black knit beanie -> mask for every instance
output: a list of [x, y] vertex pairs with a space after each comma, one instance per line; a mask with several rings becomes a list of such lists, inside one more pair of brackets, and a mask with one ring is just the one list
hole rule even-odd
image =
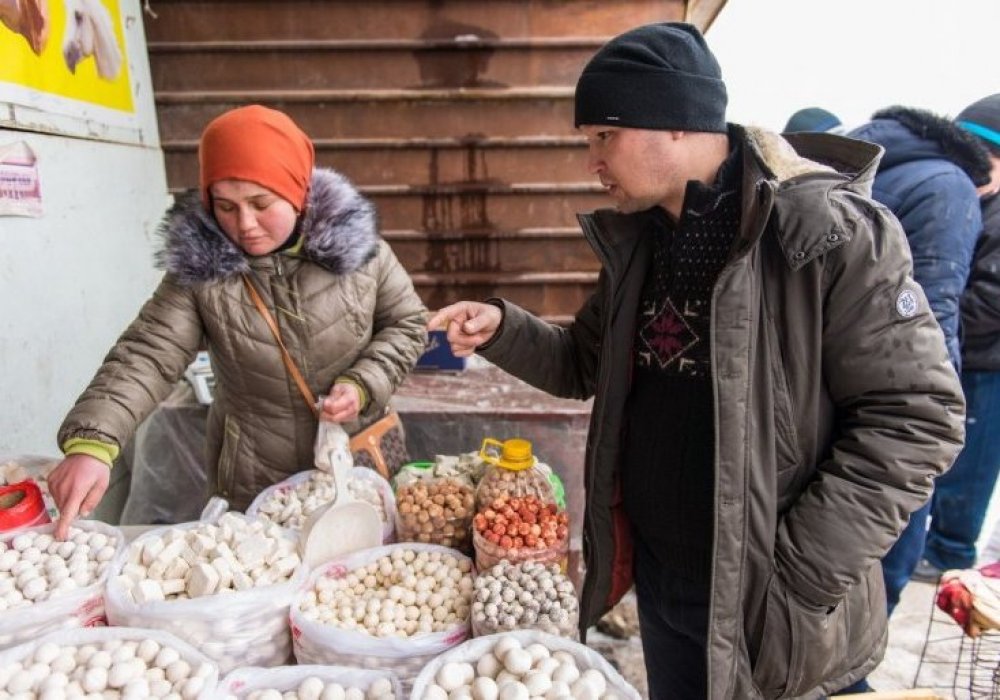
[[955, 122], [961, 127], [979, 137], [988, 143], [992, 151], [996, 152], [1000, 147], [1000, 92], [977, 101], [967, 107], [955, 118]]
[[647, 129], [713, 132], [727, 132], [725, 116], [727, 94], [718, 63], [697, 28], [687, 23], [660, 23], [642, 26], [615, 37], [602, 47], [586, 65], [576, 86], [575, 101], [575, 125], [609, 125]]

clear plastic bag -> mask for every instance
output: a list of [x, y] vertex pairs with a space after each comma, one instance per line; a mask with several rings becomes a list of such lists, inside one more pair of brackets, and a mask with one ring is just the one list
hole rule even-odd
[[[116, 557], [113, 568], [116, 575], [109, 581], [105, 595], [108, 619], [112, 625], [160, 629], [170, 632], [200, 649], [219, 666], [223, 673], [242, 666], [271, 666], [285, 664], [291, 657], [291, 643], [288, 619], [289, 605], [308, 574], [304, 566], [299, 566], [286, 582], [222, 594], [214, 594], [198, 598], [157, 601], [138, 604], [128, 594], [118, 577], [127, 561], [127, 548]], [[155, 537], [162, 537], [169, 529], [184, 530], [202, 527], [203, 523], [191, 522], [152, 530], [137, 538], [130, 546], [138, 546]], [[295, 536], [282, 530], [289, 540], [295, 541]]]
[[270, 668], [251, 667], [237, 669], [230, 673], [221, 681], [217, 696], [219, 700], [244, 700], [251, 691], [269, 689], [281, 691], [295, 690], [307, 678], [314, 677], [326, 682], [334, 682], [343, 686], [360, 688], [367, 691], [374, 682], [383, 679], [389, 680], [393, 690], [393, 697], [402, 700], [403, 696], [400, 681], [394, 673], [382, 670], [371, 670], [329, 665], [296, 665]]
[[553, 502], [547, 502], [534, 495], [512, 497], [502, 493], [487, 506], [477, 512], [473, 520], [473, 541], [478, 569], [487, 568], [504, 559], [515, 562], [530, 561], [557, 563], [565, 570], [568, 563], [569, 543], [569, 525], [568, 514]]
[[[262, 491], [247, 508], [246, 515], [262, 517], [290, 530], [299, 531], [308, 516], [322, 505], [333, 500], [335, 493], [332, 478], [328, 473], [318, 470], [308, 470], [297, 474]], [[381, 475], [365, 467], [353, 467], [350, 472], [349, 488], [354, 498], [371, 503], [377, 510], [382, 521], [382, 543], [389, 544], [396, 540], [396, 502], [392, 487]], [[312, 508], [306, 507], [299, 510], [289, 509], [289, 494], [298, 490], [314, 492], [321, 496]], [[369, 492], [374, 492], [374, 498], [369, 497]]]
[[[0, 649], [7, 648], [55, 631], [106, 624], [104, 593], [106, 583], [114, 569], [114, 562], [124, 550], [125, 538], [119, 529], [97, 521], [77, 520], [72, 527], [85, 531], [104, 533], [116, 547], [116, 557], [110, 560], [102, 573], [91, 585], [62, 594], [26, 607], [4, 611], [0, 617]], [[49, 524], [5, 534], [0, 540], [6, 543], [25, 533], [39, 533], [52, 534], [55, 530], [55, 524]]]
[[455, 557], [460, 562], [469, 559], [456, 550], [428, 544], [401, 543], [393, 545], [359, 551], [334, 560], [313, 571], [291, 605], [290, 615], [295, 657], [301, 664], [338, 664], [370, 669], [387, 669], [395, 671], [406, 686], [430, 659], [467, 639], [470, 633], [470, 624], [468, 618], [443, 631], [406, 637], [376, 637], [363, 632], [321, 623], [308, 618], [300, 607], [306, 595], [314, 589], [318, 579], [325, 577], [341, 578], [398, 550], [437, 552]]
[[141, 642], [145, 640], [153, 640], [163, 647], [170, 647], [179, 654], [179, 658], [187, 663], [194, 674], [203, 679], [200, 691], [184, 696], [193, 700], [212, 700], [217, 692], [219, 674], [218, 667], [203, 654], [188, 644], [169, 633], [157, 630], [127, 628], [123, 627], [104, 627], [100, 628], [69, 630], [55, 632], [0, 652], [0, 676], [4, 675], [4, 669], [15, 664], [19, 664], [32, 655], [44, 644], [54, 644], [60, 647], [79, 647], [85, 645], [100, 645], [117, 640]]
[[529, 629], [574, 639], [578, 637], [579, 603], [572, 583], [557, 565], [528, 562], [516, 563], [502, 561], [491, 568], [480, 569], [476, 580], [472, 613], [472, 630], [475, 637], [522, 629]]
[[491, 542], [482, 535], [479, 531], [474, 529], [473, 534], [476, 568], [481, 571], [494, 566], [505, 560], [515, 563], [526, 562], [535, 562], [543, 564], [554, 564], [560, 567], [561, 571], [565, 572], [568, 564], [569, 546], [568, 536], [554, 545], [540, 548], [534, 547], [506, 547], [501, 544]]
[[427, 470], [426, 475], [401, 471], [396, 480], [397, 538], [399, 542], [416, 542], [441, 545], [467, 553], [472, 552], [471, 526], [474, 513], [475, 491], [470, 480], [462, 476], [435, 476], [432, 470]]

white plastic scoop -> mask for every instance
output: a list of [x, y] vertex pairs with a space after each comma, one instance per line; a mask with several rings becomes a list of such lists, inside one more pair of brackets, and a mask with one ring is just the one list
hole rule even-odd
[[354, 500], [348, 488], [349, 475], [353, 465], [347, 434], [339, 424], [320, 421], [315, 448], [315, 465], [317, 469], [330, 473], [333, 477], [335, 496], [332, 502], [317, 509], [306, 520], [300, 533], [300, 547], [304, 563], [311, 568], [342, 555], [382, 544], [382, 525], [380, 517], [374, 506], [367, 502]]

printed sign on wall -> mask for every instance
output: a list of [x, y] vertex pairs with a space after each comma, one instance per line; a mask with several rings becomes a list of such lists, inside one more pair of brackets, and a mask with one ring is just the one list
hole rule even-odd
[[[28, 107], [35, 113], [56, 114], [85, 120], [92, 125], [86, 136], [101, 136], [92, 128], [95, 123], [122, 126], [134, 124], [135, 108], [119, 0], [0, 0], [0, 102]], [[35, 129], [39, 121], [34, 116], [14, 125]]]
[[10, 144], [0, 144], [0, 216], [15, 216], [42, 217], [42, 204], [40, 183], [35, 154], [24, 141]]

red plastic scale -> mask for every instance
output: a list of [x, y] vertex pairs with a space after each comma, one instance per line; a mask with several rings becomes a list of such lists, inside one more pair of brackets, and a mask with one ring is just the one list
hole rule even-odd
[[41, 491], [37, 484], [31, 480], [24, 481], [0, 487], [0, 532], [10, 531], [45, 524], [51, 522], [47, 512]]

